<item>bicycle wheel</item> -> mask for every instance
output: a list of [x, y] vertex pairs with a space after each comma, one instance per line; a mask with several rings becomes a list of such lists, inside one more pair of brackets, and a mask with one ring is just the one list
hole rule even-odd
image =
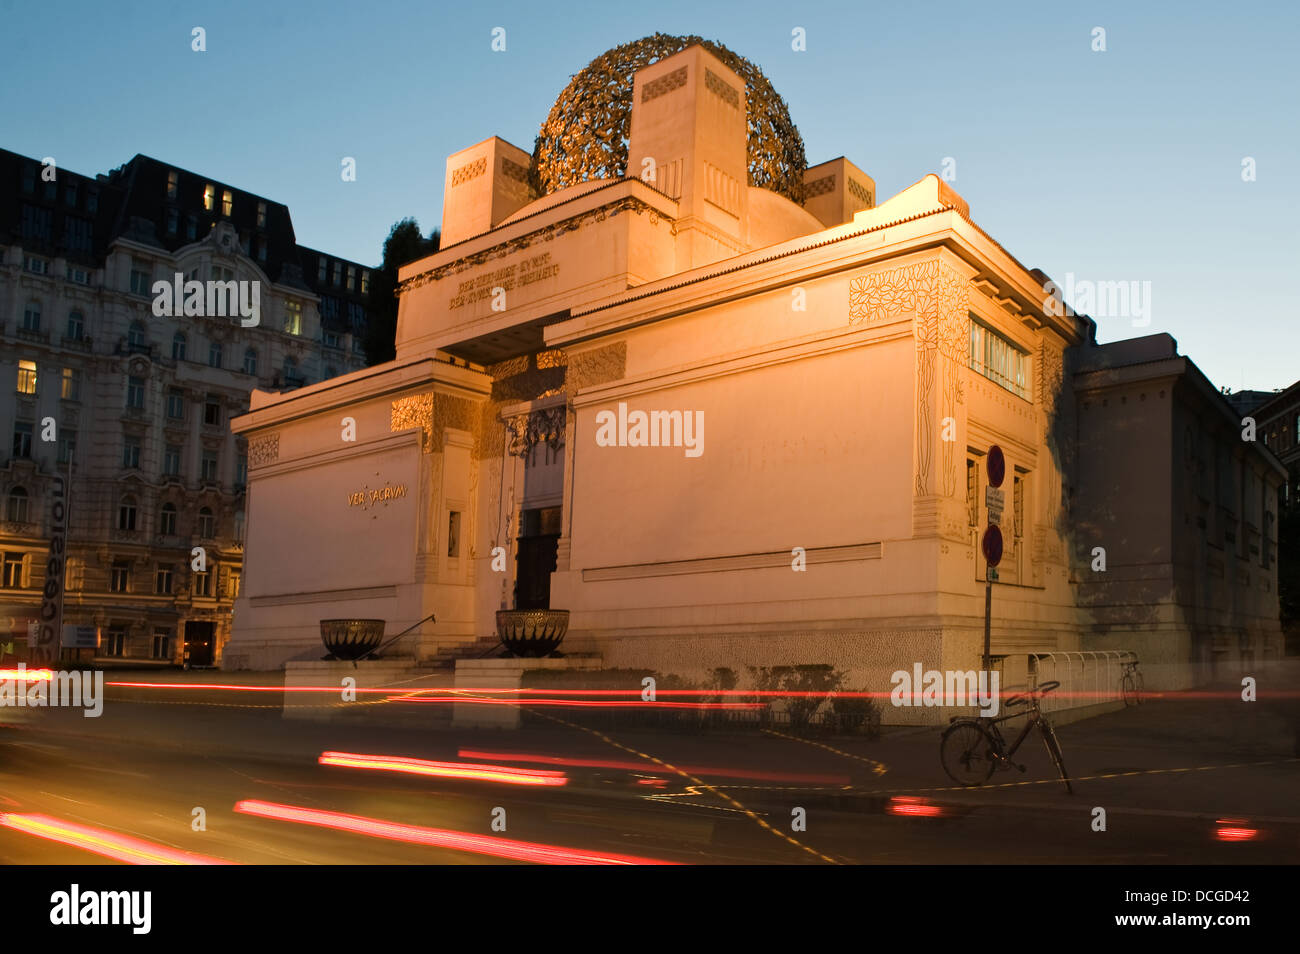
[[1045, 721], [1041, 721], [1040, 728], [1048, 751], [1069, 794], [1073, 794], [1069, 777], [1063, 759], [1058, 740], [1052, 726]]
[[1131, 673], [1125, 672], [1122, 679], [1122, 697], [1126, 707], [1132, 706], [1138, 704], [1137, 691], [1136, 684]]
[[963, 786], [977, 786], [987, 780], [993, 772], [997, 761], [998, 747], [987, 731], [977, 723], [970, 720], [952, 723], [944, 732], [941, 739], [941, 761], [947, 775], [954, 781]]

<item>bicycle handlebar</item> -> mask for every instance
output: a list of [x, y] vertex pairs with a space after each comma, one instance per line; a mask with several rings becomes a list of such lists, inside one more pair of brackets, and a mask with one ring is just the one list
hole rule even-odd
[[1019, 693], [1010, 697], [1004, 701], [1003, 706], [1005, 708], [1029, 704], [1032, 699], [1042, 696], [1060, 687], [1060, 681], [1054, 680], [1043, 683], [1024, 693]]

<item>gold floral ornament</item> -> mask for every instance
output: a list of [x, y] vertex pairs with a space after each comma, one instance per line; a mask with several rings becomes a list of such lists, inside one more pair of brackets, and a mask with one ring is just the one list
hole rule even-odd
[[624, 177], [627, 173], [629, 129], [635, 71], [695, 44], [702, 45], [744, 80], [748, 115], [747, 155], [749, 184], [775, 191], [800, 204], [804, 201], [804, 176], [807, 166], [803, 140], [791, 119], [785, 103], [756, 65], [716, 42], [693, 36], [676, 36], [659, 33], [613, 48], [590, 62], [561, 93], [535, 140], [531, 183], [540, 196], [577, 184], [598, 179]]

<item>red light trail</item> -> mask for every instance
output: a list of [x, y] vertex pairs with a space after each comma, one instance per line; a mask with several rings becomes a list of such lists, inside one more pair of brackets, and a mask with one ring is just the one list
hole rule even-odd
[[414, 758], [335, 752], [323, 752], [318, 760], [318, 764], [447, 778], [457, 778], [529, 786], [564, 786], [568, 780], [564, 773], [556, 771], [521, 769], [505, 766], [431, 761]]
[[0, 826], [78, 848], [116, 860], [132, 864], [214, 865], [232, 864], [226, 861], [176, 849], [106, 830], [78, 824], [39, 814], [0, 813]]
[[238, 813], [271, 819], [311, 825], [393, 841], [444, 848], [521, 861], [549, 864], [590, 865], [662, 865], [675, 863], [653, 859], [588, 851], [406, 824], [392, 821], [255, 800], [241, 800], [233, 808]]

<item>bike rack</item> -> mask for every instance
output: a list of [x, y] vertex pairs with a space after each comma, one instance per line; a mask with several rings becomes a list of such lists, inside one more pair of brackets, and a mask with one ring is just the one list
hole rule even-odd
[[[1031, 653], [1031, 685], [1036, 686], [1041, 682], [1057, 680], [1061, 683], [1060, 691], [1044, 697], [1040, 705], [1045, 713], [1122, 699], [1122, 686], [1124, 667], [1130, 662], [1139, 662], [1136, 652], [1130, 650], [1058, 651]], [[1043, 672], [1044, 664], [1050, 662], [1052, 667], [1050, 677]], [[1080, 692], [1086, 693], [1082, 698], [1078, 696]]]

